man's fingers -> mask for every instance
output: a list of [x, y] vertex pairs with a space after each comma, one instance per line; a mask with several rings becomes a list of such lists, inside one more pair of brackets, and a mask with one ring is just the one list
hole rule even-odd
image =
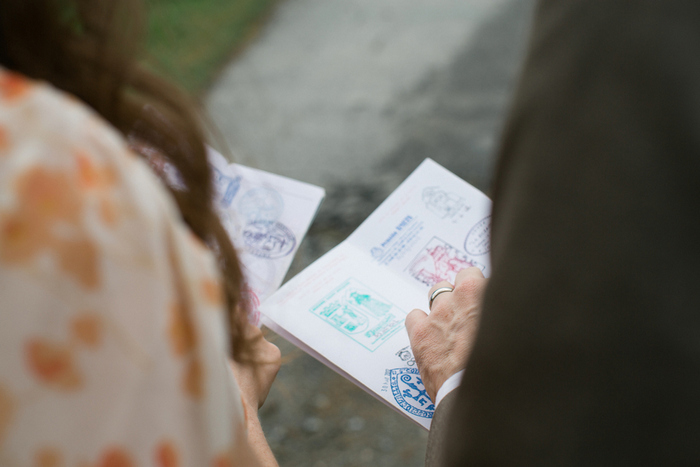
[[458, 272], [455, 281], [455, 285], [456, 285], [468, 278], [478, 278], [482, 279], [485, 278], [482, 271], [477, 267], [469, 267]]
[[[432, 312], [433, 305], [439, 300], [444, 300], [444, 298], [439, 298], [443, 295], [447, 295], [454, 290], [454, 286], [450, 283], [446, 281], [441, 281], [433, 287], [430, 291], [428, 301], [428, 307]], [[436, 295], [435, 292], [439, 292]]]
[[453, 288], [454, 286], [450, 282], [446, 281], [441, 281], [433, 286], [430, 290], [428, 294], [428, 298], [430, 298], [435, 290], [440, 289], [438, 288], [448, 287]]
[[420, 325], [420, 323], [428, 318], [428, 315], [423, 311], [419, 309], [414, 309], [406, 316], [405, 324], [407, 331], [410, 340], [413, 341], [413, 336], [415, 332], [416, 327]]

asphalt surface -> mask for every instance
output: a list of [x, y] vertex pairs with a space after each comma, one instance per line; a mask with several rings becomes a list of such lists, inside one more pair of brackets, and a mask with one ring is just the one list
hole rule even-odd
[[[226, 69], [207, 97], [207, 108], [225, 140], [223, 144], [237, 162], [324, 186], [328, 195], [289, 272], [290, 278], [351, 233], [424, 158], [430, 157], [488, 194], [500, 134], [526, 45], [533, 0], [384, 0], [284, 0], [254, 43]], [[422, 466], [428, 433], [278, 337], [271, 336], [282, 349], [285, 362], [260, 415], [269, 443], [282, 466], [338, 467], [343, 466]]]

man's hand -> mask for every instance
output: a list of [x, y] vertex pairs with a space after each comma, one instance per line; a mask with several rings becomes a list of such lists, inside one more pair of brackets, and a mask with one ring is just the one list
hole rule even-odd
[[[431, 399], [435, 401], [438, 390], [447, 379], [465, 367], [467, 359], [476, 335], [483, 293], [487, 282], [479, 268], [473, 267], [459, 272], [456, 277], [453, 292], [445, 292], [438, 295], [433, 302], [430, 315], [419, 309], [414, 310], [406, 317], [406, 326], [414, 356], [424, 384]], [[439, 282], [430, 291], [430, 295], [438, 288], [452, 286], [447, 282]]]

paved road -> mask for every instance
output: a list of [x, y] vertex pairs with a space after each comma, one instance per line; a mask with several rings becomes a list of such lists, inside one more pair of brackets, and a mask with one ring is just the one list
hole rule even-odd
[[[426, 156], [432, 158], [484, 191], [489, 189], [498, 136], [527, 37], [527, 26], [532, 7], [532, 0], [383, 0], [284, 0], [256, 42], [226, 70], [207, 98], [207, 107], [238, 162], [324, 186], [329, 194], [289, 274], [294, 274], [347, 236]], [[280, 340], [286, 362], [260, 415], [271, 445], [283, 466], [422, 466], [426, 433], [329, 370]]]

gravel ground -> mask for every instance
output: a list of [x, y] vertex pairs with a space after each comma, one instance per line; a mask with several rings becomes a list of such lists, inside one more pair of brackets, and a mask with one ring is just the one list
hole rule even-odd
[[[525, 46], [533, 1], [435, 0], [424, 4], [414, 0], [378, 2], [361, 0], [285, 0], [257, 42], [230, 67], [208, 97], [208, 108], [239, 162], [325, 186], [328, 195], [287, 276], [293, 276], [352, 232], [425, 157], [430, 157], [484, 191], [488, 193], [499, 134]], [[275, 335], [270, 335], [282, 350], [285, 362], [260, 415], [269, 443], [282, 466], [338, 467], [343, 466], [423, 466], [427, 432]]]

